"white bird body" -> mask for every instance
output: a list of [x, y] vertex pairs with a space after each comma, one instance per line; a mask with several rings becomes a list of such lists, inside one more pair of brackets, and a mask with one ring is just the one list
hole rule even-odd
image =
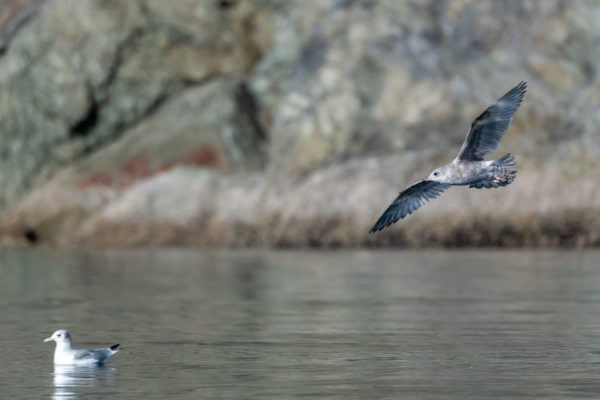
[[71, 337], [68, 331], [64, 330], [57, 330], [53, 335], [45, 339], [44, 342], [53, 341], [57, 342], [54, 354], [54, 364], [61, 365], [81, 365], [102, 364], [106, 359], [119, 351], [119, 343], [110, 347], [92, 350], [84, 349], [73, 349]]
[[[426, 179], [429, 180], [452, 185], [468, 185], [480, 180], [489, 177], [487, 171], [494, 161], [459, 161], [455, 159], [449, 163], [433, 171]], [[438, 175], [434, 175], [435, 171], [439, 173]]]

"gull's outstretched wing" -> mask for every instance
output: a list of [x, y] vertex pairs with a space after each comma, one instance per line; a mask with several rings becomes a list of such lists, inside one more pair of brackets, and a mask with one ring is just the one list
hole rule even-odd
[[437, 197], [445, 190], [451, 186], [451, 185], [436, 182], [432, 181], [420, 180], [402, 191], [390, 206], [386, 210], [377, 221], [371, 229], [370, 233], [379, 231], [411, 213], [431, 200]]
[[526, 82], [522, 81], [502, 97], [493, 105], [489, 107], [479, 116], [473, 122], [469, 132], [457, 157], [458, 160], [467, 161], [479, 161], [483, 160], [485, 155], [495, 151], [504, 133], [510, 125], [513, 116], [523, 99], [527, 86]]

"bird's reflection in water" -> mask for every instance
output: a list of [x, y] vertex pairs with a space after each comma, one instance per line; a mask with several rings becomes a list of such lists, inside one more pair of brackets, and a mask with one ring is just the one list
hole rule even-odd
[[76, 388], [93, 388], [110, 387], [114, 386], [114, 379], [117, 369], [114, 367], [109, 367], [96, 365], [84, 366], [58, 365], [54, 365], [53, 382], [54, 390], [53, 399], [74, 399], [91, 394], [88, 389], [79, 390]]

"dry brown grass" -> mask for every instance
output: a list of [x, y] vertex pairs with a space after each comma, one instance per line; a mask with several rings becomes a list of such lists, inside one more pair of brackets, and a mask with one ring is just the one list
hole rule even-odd
[[189, 169], [174, 169], [124, 189], [88, 188], [58, 184], [43, 188], [23, 202], [7, 216], [0, 216], [0, 235], [4, 243], [25, 243], [33, 232], [38, 242], [61, 246], [105, 246], [114, 247], [149, 246], [314, 248], [387, 247], [419, 248], [434, 247], [545, 247], [578, 248], [600, 246], [600, 210], [597, 184], [589, 179], [570, 180], [557, 173], [548, 174], [548, 168], [528, 168], [512, 186], [501, 190], [470, 190], [466, 188], [453, 189], [414, 214], [375, 234], [368, 234], [370, 226], [395, 195], [395, 189], [388, 183], [400, 180], [384, 161], [370, 168], [368, 158], [317, 171], [303, 179], [267, 180], [262, 175], [224, 176], [211, 172]]
[[[515, 215], [504, 218], [477, 215], [467, 219], [451, 215], [412, 221], [403, 221], [375, 234], [367, 234], [368, 228], [345, 216], [321, 217], [285, 220], [277, 216], [265, 219], [260, 224], [243, 222], [224, 223], [211, 221], [209, 216], [200, 217], [186, 226], [160, 221], [140, 223], [101, 220], [97, 221], [89, 220], [85, 227], [79, 226], [82, 210], [70, 214], [64, 211], [49, 218], [34, 228], [40, 242], [61, 246], [127, 247], [148, 246], [172, 246], [232, 248], [247, 247], [302, 248], [398, 247], [403, 248], [419, 248], [436, 247], [453, 248], [476, 247], [540, 247], [579, 248], [600, 246], [600, 219], [598, 210], [567, 209], [549, 214], [534, 213]], [[28, 242], [24, 235], [33, 227], [4, 222], [2, 232], [3, 242], [9, 244]]]

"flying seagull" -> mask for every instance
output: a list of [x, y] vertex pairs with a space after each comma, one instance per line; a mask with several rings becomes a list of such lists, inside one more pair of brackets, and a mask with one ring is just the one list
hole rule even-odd
[[522, 81], [503, 96], [474, 120], [463, 144], [456, 158], [449, 163], [436, 169], [426, 178], [416, 182], [402, 191], [371, 228], [370, 233], [379, 231], [403, 218], [428, 202], [439, 196], [444, 191], [454, 185], [467, 185], [471, 188], [495, 188], [512, 183], [516, 177], [517, 170], [502, 167], [516, 165], [515, 157], [509, 153], [496, 161], [484, 161], [484, 156], [495, 151], [504, 133], [510, 125], [512, 118], [522, 101], [527, 87], [526, 82]]
[[119, 344], [116, 344], [110, 347], [92, 350], [82, 349], [73, 349], [71, 337], [68, 331], [60, 329], [56, 331], [49, 337], [44, 340], [44, 342], [55, 341], [56, 345], [54, 356], [54, 363], [61, 365], [79, 365], [102, 364], [106, 359], [119, 351]]

